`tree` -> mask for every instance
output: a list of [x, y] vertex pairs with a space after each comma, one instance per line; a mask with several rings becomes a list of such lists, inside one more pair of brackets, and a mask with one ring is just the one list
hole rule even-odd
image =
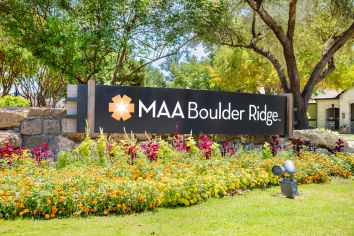
[[154, 87], [165, 88], [168, 86], [165, 77], [161, 71], [151, 66], [148, 66], [145, 73], [143, 85], [147, 87]]
[[[198, 7], [197, 14], [202, 9], [216, 13], [209, 19], [197, 15], [192, 18], [189, 26], [207, 42], [251, 50], [257, 53], [269, 61], [275, 69], [283, 91], [287, 93], [292, 93], [294, 97], [294, 104], [297, 109], [295, 116], [297, 123], [296, 128], [300, 129], [309, 128], [309, 123], [306, 115], [308, 102], [316, 85], [318, 85], [335, 70], [335, 58], [348, 41], [353, 42], [354, 29], [352, 4], [350, 0], [332, 0], [304, 1], [299, 5], [297, 0], [281, 1], [246, 0], [246, 5], [241, 1], [213, 1], [214, 5], [211, 9], [209, 4], [202, 5], [201, 1], [189, 1], [185, 4], [187, 11], [193, 12]], [[299, 66], [299, 55], [302, 53], [312, 56], [312, 60], [309, 65]], [[300, 68], [309, 68], [313, 68], [307, 73]], [[304, 53], [297, 48], [307, 48]], [[200, 13], [204, 17], [208, 13]], [[302, 11], [298, 13], [298, 6]], [[299, 29], [295, 30], [298, 23]], [[297, 36], [307, 36], [302, 38]], [[349, 43], [349, 52], [351, 47]]]
[[60, 71], [71, 82], [85, 83], [90, 79], [95, 79], [100, 83], [140, 85], [143, 80], [144, 68], [155, 61], [175, 54], [195, 37], [186, 33], [184, 28], [174, 23], [178, 20], [184, 21], [185, 16], [180, 14], [176, 9], [174, 1], [138, 0], [80, 0], [76, 1], [64, 0], [12, 0], [0, 2], [0, 16], [3, 20], [0, 24], [17, 39], [20, 46], [27, 49], [45, 65]]
[[0, 88], [0, 95], [5, 96], [9, 94], [15, 83], [17, 79], [25, 74], [31, 73], [30, 68], [27, 63], [28, 61], [32, 60], [30, 53], [23, 49], [16, 46], [16, 45], [8, 35], [6, 35], [4, 31], [0, 28]]
[[48, 68], [42, 65], [36, 63], [31, 65], [35, 68], [34, 73], [30, 76], [24, 76], [17, 79], [16, 84], [16, 89], [20, 95], [30, 101], [31, 106], [44, 107], [56, 107], [59, 101], [65, 97], [66, 89], [66, 85], [63, 74]]
[[191, 57], [186, 60], [179, 61], [173, 60], [168, 63], [168, 73], [169, 71], [168, 80], [172, 82], [170, 83], [170, 87], [177, 88], [200, 89], [210, 89], [210, 77], [208, 73], [209, 59], [199, 60], [195, 57]]
[[278, 93], [281, 89], [277, 83], [275, 70], [272, 67], [266, 60], [260, 57], [251, 51], [247, 51], [236, 48], [231, 48], [226, 46], [222, 46], [213, 53], [210, 64], [208, 67], [208, 72], [211, 78], [211, 86], [222, 90], [242, 92], [259, 92], [260, 88], [264, 88], [269, 93]]

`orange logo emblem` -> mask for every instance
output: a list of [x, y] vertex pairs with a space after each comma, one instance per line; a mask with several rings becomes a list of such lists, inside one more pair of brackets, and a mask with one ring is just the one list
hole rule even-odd
[[109, 103], [109, 112], [113, 112], [112, 117], [117, 120], [123, 119], [123, 121], [124, 121], [130, 118], [132, 113], [134, 112], [134, 104], [132, 103], [130, 103], [132, 99], [129, 97], [125, 95], [122, 97], [119, 95], [116, 96], [112, 98], [113, 103]]

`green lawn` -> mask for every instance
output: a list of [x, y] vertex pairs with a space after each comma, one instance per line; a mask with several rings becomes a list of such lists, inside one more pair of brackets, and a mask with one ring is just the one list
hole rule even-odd
[[349, 180], [335, 179], [332, 183], [305, 185], [298, 187], [302, 196], [298, 199], [292, 200], [278, 197], [279, 187], [275, 187], [264, 191], [256, 190], [241, 196], [227, 197], [220, 199], [211, 199], [204, 203], [195, 206], [172, 209], [160, 209], [156, 212], [149, 212], [135, 215], [103, 217], [58, 219], [48, 221], [42, 220], [21, 220], [9, 221], [1, 220], [0, 225], [0, 235], [127, 235], [354, 235], [354, 179]]

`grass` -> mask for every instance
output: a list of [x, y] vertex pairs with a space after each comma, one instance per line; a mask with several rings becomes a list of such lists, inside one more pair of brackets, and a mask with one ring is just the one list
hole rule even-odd
[[172, 209], [158, 209], [158, 211], [124, 216], [56, 219], [50, 221], [22, 219], [12, 221], [4, 220], [0, 221], [0, 235], [133, 235], [343, 235], [354, 235], [354, 179], [347, 180], [339, 179], [334, 179], [330, 184], [316, 184], [299, 186], [301, 197], [294, 200], [278, 197], [279, 187], [275, 187], [265, 190], [255, 190], [241, 196], [227, 197], [220, 199], [211, 199], [206, 202], [195, 206]]
[[349, 140], [354, 140], [354, 135], [347, 135], [343, 136], [344, 139]]

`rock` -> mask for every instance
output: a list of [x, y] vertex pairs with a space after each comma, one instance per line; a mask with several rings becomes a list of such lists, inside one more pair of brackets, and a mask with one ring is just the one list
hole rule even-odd
[[16, 127], [19, 127], [22, 121], [27, 118], [29, 110], [28, 108], [0, 108], [0, 129]]
[[54, 135], [62, 133], [61, 132], [60, 124], [59, 120], [53, 119], [45, 119], [43, 122], [43, 133], [46, 134], [50, 134]]
[[123, 133], [113, 133], [111, 134], [105, 134], [107, 135], [107, 139], [108, 138], [111, 140], [113, 140], [117, 142], [121, 140], [124, 140], [125, 138], [125, 134]]
[[251, 150], [259, 148], [255, 145], [256, 144], [251, 143], [249, 144], [244, 146], [245, 151], [246, 150]]
[[69, 139], [74, 141], [75, 142], [80, 142], [84, 140], [85, 138], [85, 134], [83, 133], [70, 132], [66, 132], [62, 134], [64, 135], [63, 136], [67, 137]]
[[354, 153], [354, 148], [350, 147], [349, 147], [345, 150], [350, 153]]
[[73, 149], [75, 146], [75, 142], [67, 138], [60, 135], [61, 136], [55, 136], [52, 140], [49, 147], [55, 156], [61, 151], [64, 150]]
[[35, 117], [41, 117], [41, 116], [57, 118], [64, 118], [66, 115], [66, 109], [48, 108], [37, 107], [33, 107], [29, 109], [29, 113], [28, 117], [34, 118]]
[[317, 148], [316, 151], [316, 153], [324, 153], [325, 154], [330, 152], [326, 149], [322, 148]]
[[21, 134], [28, 135], [34, 135], [41, 134], [42, 132], [42, 123], [41, 119], [37, 118], [34, 119], [26, 120], [22, 123], [21, 128]]
[[266, 136], [258, 135], [252, 135], [251, 137], [251, 141], [254, 143], [259, 144], [264, 144], [262, 143], [266, 142]]
[[[294, 130], [291, 140], [298, 139], [299, 139], [306, 142], [311, 142], [311, 143], [316, 145], [321, 148], [324, 148], [329, 150], [333, 150], [336, 145], [336, 143], [340, 137], [339, 137], [337, 133], [328, 131], [322, 131], [314, 129], [308, 129], [306, 130]], [[345, 145], [343, 146], [348, 147], [348, 145], [347, 141], [343, 140]]]
[[8, 144], [15, 146], [13, 147], [18, 147], [22, 145], [21, 135], [20, 134], [10, 130], [2, 130], [4, 131], [0, 131], [0, 147], [4, 145], [6, 143], [10, 143]]
[[52, 117], [61, 119], [65, 118], [65, 117], [67, 113], [67, 109], [57, 108], [53, 109], [51, 109], [50, 113]]
[[48, 144], [50, 142], [51, 136], [45, 135], [35, 135], [31, 136], [26, 136], [24, 139], [24, 143], [26, 148], [30, 148], [39, 147], [44, 143]]
[[28, 117], [32, 118], [36, 117], [45, 116], [50, 116], [50, 109], [41, 107], [31, 107], [29, 111]]

